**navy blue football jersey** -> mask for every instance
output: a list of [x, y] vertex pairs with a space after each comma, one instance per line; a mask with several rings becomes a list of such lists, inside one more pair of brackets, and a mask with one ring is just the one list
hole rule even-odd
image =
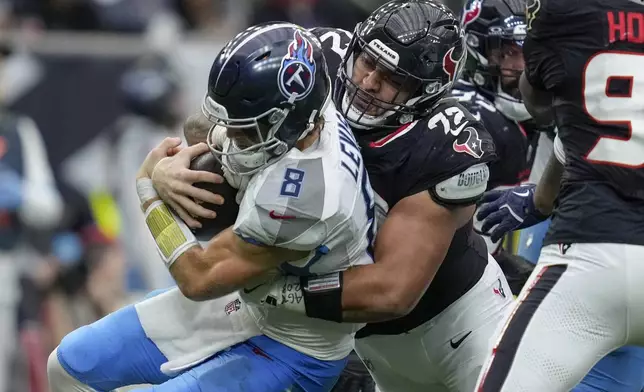
[[[388, 210], [401, 200], [421, 192], [429, 192], [434, 201], [449, 208], [474, 204], [486, 190], [489, 178], [489, 165], [496, 157], [492, 138], [480, 122], [455, 100], [447, 99], [437, 103], [426, 118], [401, 126], [397, 129], [354, 130], [373, 188], [377, 195], [377, 213], [379, 221], [384, 219]], [[473, 231], [472, 221], [456, 232], [445, 259], [432, 282], [416, 307], [405, 317], [381, 323], [370, 323], [356, 334], [357, 338], [378, 334], [383, 335], [404, 333], [424, 323], [434, 317], [469, 290], [480, 279], [488, 262], [487, 248], [483, 239]], [[344, 30], [325, 28], [316, 28], [311, 31], [321, 40], [330, 73], [337, 74], [352, 36]]]
[[326, 60], [329, 73], [332, 77], [336, 76], [342, 63], [352, 36], [350, 32], [342, 29], [336, 28], [317, 27], [310, 30], [315, 36], [319, 38], [322, 44], [323, 52]]
[[551, 92], [554, 96], [553, 105], [556, 123], [565, 154], [565, 172], [559, 195], [559, 203], [545, 243], [596, 242], [626, 243], [644, 245], [644, 104], [644, 6], [641, 2], [624, 0], [531, 0], [527, 13], [528, 32], [524, 47], [527, 79], [533, 87]]
[[[402, 126], [398, 130], [362, 135], [357, 133], [362, 155], [374, 190], [383, 199], [378, 201], [379, 207], [386, 211], [406, 197], [422, 192], [428, 192], [437, 203], [450, 207], [474, 204], [485, 191], [489, 177], [488, 164], [495, 160], [494, 145], [491, 137], [484, 127], [455, 100], [445, 100], [438, 103], [428, 118]], [[445, 259], [432, 282], [418, 304], [407, 316], [387, 322], [369, 324], [355, 335], [358, 338], [374, 334], [399, 334], [417, 327], [438, 314], [470, 289], [480, 278], [487, 264], [487, 247], [482, 237], [474, 232], [472, 221], [456, 231]]]

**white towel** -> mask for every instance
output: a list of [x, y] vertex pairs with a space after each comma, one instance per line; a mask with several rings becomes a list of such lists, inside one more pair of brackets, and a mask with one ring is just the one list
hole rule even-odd
[[201, 302], [191, 301], [184, 296], [177, 287], [157, 296], [145, 300], [135, 305], [142, 326], [148, 338], [152, 340], [169, 361], [160, 367], [164, 374], [171, 376], [199, 364], [213, 355], [234, 345], [261, 334], [253, 318], [248, 312], [248, 308], [236, 292], [220, 298]]

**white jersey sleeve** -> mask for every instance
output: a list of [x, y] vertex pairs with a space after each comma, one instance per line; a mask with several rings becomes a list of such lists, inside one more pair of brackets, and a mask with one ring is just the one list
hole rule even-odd
[[323, 166], [321, 158], [315, 159], [297, 160], [287, 157], [255, 176], [250, 182], [240, 206], [240, 211], [233, 230], [247, 241], [264, 245], [281, 247], [297, 250], [313, 250], [325, 243], [328, 233], [327, 224], [324, 220], [325, 186], [323, 179]]
[[[373, 194], [357, 143], [345, 121], [330, 104], [324, 115], [325, 123], [318, 140], [305, 150], [292, 149], [281, 159], [253, 176], [248, 184], [233, 230], [248, 242], [309, 252], [300, 260], [286, 262], [280, 265], [282, 272], [299, 276], [322, 275], [344, 270], [353, 266], [372, 263], [371, 246], [375, 231]], [[242, 296], [263, 334], [301, 352], [323, 360], [335, 360], [345, 358], [353, 348], [353, 334], [364, 324], [350, 323], [338, 323], [312, 318], [273, 306], [267, 306], [254, 298]]]

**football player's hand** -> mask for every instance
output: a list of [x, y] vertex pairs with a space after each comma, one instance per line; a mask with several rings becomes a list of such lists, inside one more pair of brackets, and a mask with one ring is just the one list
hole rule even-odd
[[534, 206], [534, 193], [536, 188], [536, 184], [528, 184], [512, 188], [501, 190], [495, 190], [485, 193], [480, 202], [480, 207], [477, 213], [477, 219], [483, 221], [481, 229], [483, 233], [489, 234], [492, 240], [496, 242], [502, 238], [508, 232], [521, 229], [532, 226], [548, 218]]
[[224, 202], [222, 197], [206, 190], [195, 187], [194, 183], [204, 182], [211, 183], [222, 183], [224, 180], [222, 176], [211, 172], [190, 170], [190, 162], [196, 157], [208, 151], [209, 147], [203, 142], [183, 149], [175, 155], [163, 158], [155, 166], [151, 177], [153, 185], [160, 198], [171, 207], [187, 225], [193, 228], [201, 227], [200, 223], [192, 217], [215, 218], [216, 213], [201, 206], [199, 202], [205, 202], [220, 205]]
[[0, 209], [11, 211], [14, 211], [19, 208], [22, 203], [23, 195], [22, 180], [18, 173], [6, 165], [0, 163]]
[[176, 137], [167, 137], [156, 147], [150, 151], [141, 165], [137, 174], [137, 178], [151, 178], [153, 170], [160, 160], [166, 157], [176, 155], [181, 149], [181, 139]]

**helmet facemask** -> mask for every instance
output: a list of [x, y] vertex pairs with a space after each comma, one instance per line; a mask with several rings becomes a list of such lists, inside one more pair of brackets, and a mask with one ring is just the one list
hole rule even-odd
[[[273, 108], [255, 117], [230, 119], [226, 109], [207, 95], [202, 106], [202, 111], [206, 117], [212, 124], [207, 136], [207, 143], [214, 156], [226, 170], [235, 175], [249, 176], [254, 174], [282, 158], [292, 147], [289, 143], [279, 139], [278, 134], [288, 116], [292, 111], [295, 94], [285, 103], [286, 108]], [[320, 109], [312, 111], [304, 130], [296, 141], [302, 140], [314, 129], [316, 124], [328, 107], [331, 101], [330, 91]], [[220, 134], [225, 132], [225, 138]]]
[[[212, 153], [225, 169], [236, 175], [252, 175], [268, 166], [283, 156], [289, 149], [286, 143], [280, 140], [275, 136], [285, 120], [289, 113], [289, 109], [273, 108], [255, 117], [229, 119], [226, 109], [211, 98], [207, 96], [202, 106], [202, 110], [207, 119], [213, 124], [208, 133], [207, 142]], [[226, 132], [226, 137], [222, 138], [217, 132]]]
[[398, 65], [400, 59], [398, 53], [387, 50], [387, 46], [377, 39], [365, 40], [360, 34], [361, 25], [357, 25], [348, 49], [348, 54], [340, 68], [337, 80], [335, 101], [339, 109], [353, 127], [362, 129], [390, 127], [394, 128], [412, 121], [425, 114], [429, 102], [433, 102], [448, 91], [452, 83], [445, 83], [440, 79], [425, 79], [414, 75]]
[[[478, 64], [477, 68], [473, 76], [473, 80], [479, 87], [495, 97], [495, 106], [506, 116], [517, 121], [524, 121], [531, 118], [524, 105], [519, 88], [519, 81], [525, 67], [522, 50], [526, 32], [526, 25], [523, 18], [511, 17], [504, 21], [504, 27], [496, 26], [489, 27], [485, 35], [472, 31], [468, 33], [467, 40], [469, 51]], [[471, 49], [478, 48], [483, 50]]]

